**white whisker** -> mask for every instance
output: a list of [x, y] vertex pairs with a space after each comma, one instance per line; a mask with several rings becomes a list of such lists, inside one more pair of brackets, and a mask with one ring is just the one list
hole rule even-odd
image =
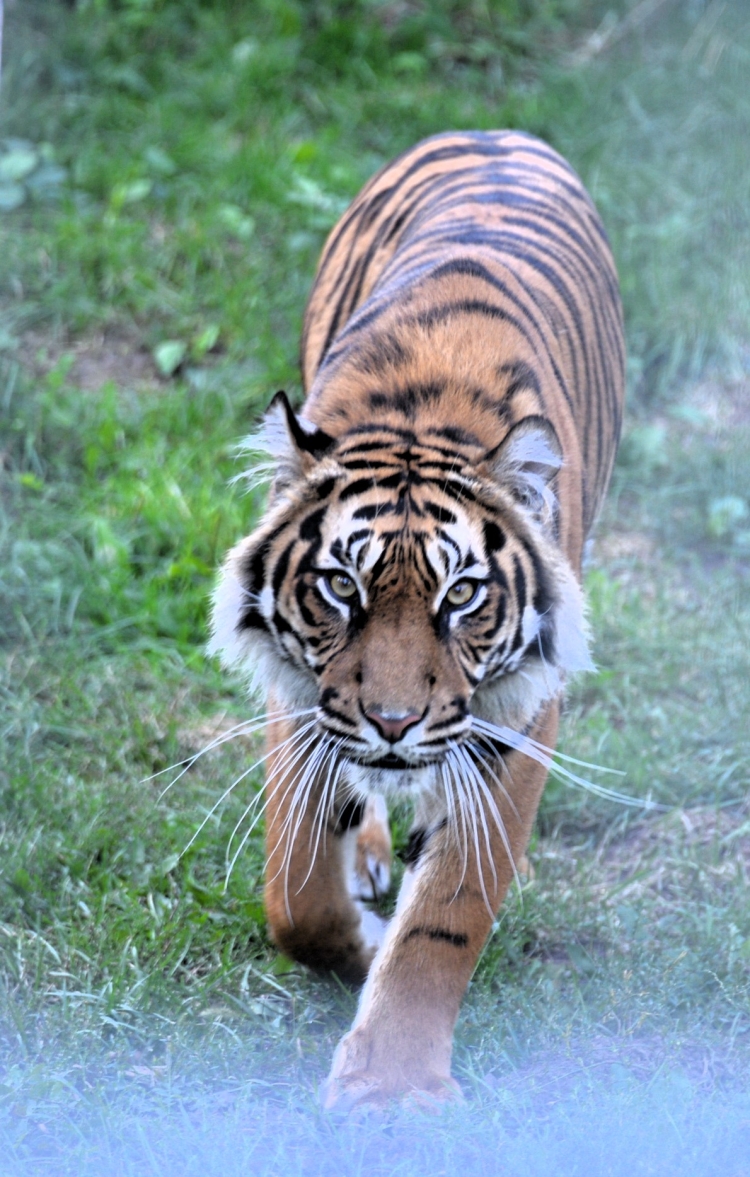
[[286, 839], [287, 843], [282, 868], [290, 847], [293, 843], [304, 815], [308, 796], [313, 784], [315, 774], [328, 749], [328, 735], [316, 733], [315, 740], [317, 741], [308, 760], [297, 771], [282, 797], [282, 804], [293, 787], [292, 797], [271, 853], [276, 853], [285, 839], [288, 830], [293, 826], [291, 837]]
[[[490, 789], [478, 769], [473, 763], [468, 753], [468, 749], [461, 746], [455, 751], [462, 753], [468, 765], [469, 770], [473, 772], [486, 801], [491, 816], [497, 828], [512, 870], [515, 883], [519, 893], [522, 893], [521, 884], [505, 824], [493, 797]], [[469, 746], [473, 752], [473, 746]]]
[[[272, 772], [278, 774], [294, 770], [300, 760], [319, 737], [315, 729], [317, 721], [311, 721], [281, 745], [276, 746], [273, 750], [278, 759], [274, 762]], [[254, 818], [246, 834], [251, 834], [265, 812], [271, 799], [275, 797], [279, 785], [269, 786], [267, 773], [265, 790], [259, 792], [247, 808], [233, 830], [228, 842], [227, 855], [232, 842], [247, 814], [257, 802], [260, 797], [264, 798], [261, 808]], [[288, 783], [279, 803], [283, 803], [299, 774], [299, 769], [296, 776]], [[247, 840], [244, 836], [243, 844]]]
[[[330, 752], [330, 761], [327, 778], [319, 800], [310, 835], [311, 844], [313, 831], [317, 825], [314, 848], [310, 843], [310, 860], [307, 872], [297, 891], [298, 895], [309, 879], [316, 861], [320, 840], [321, 832], [326, 830], [329, 815], [336, 791], [336, 787], [343, 765], [341, 761], [337, 761], [336, 757], [341, 745], [341, 741], [332, 741]], [[324, 834], [324, 856], [326, 851]]]
[[[331, 804], [335, 798], [336, 784], [343, 765], [335, 758], [343, 743], [341, 738], [328, 737], [331, 749], [327, 775], [321, 795], [324, 800], [331, 789]], [[323, 831], [323, 853], [326, 854], [327, 846], [326, 838], [327, 826], [327, 818], [322, 827]], [[320, 834], [319, 830], [312, 856], [313, 861], [317, 853], [318, 841]], [[311, 847], [313, 830], [311, 830], [309, 850]], [[335, 777], [332, 781], [335, 770]]]
[[455, 803], [452, 790], [453, 786], [453, 776], [451, 771], [450, 781], [448, 778], [449, 767], [447, 759], [440, 762], [439, 766], [444, 793], [449, 829], [453, 829], [452, 830], [457, 848], [460, 843], [460, 836]]
[[566, 761], [596, 771], [613, 775], [626, 776], [625, 772], [571, 757], [545, 745], [528, 735], [524, 735], [504, 725], [497, 725], [479, 717], [471, 715], [471, 728], [477, 732], [482, 731], [517, 750], [525, 750], [519, 747], [519, 742], [527, 743], [546, 754], [552, 758]]
[[461, 817], [462, 863], [462, 874], [451, 902], [455, 900], [465, 879], [468, 866], [468, 826], [462, 785], [458, 773], [458, 761], [450, 760], [445, 762], [455, 787], [455, 795], [456, 815]]
[[[558, 754], [532, 738], [516, 732], [512, 729], [502, 725], [495, 725], [472, 716], [472, 728], [480, 735], [489, 735], [540, 764], [560, 780], [595, 795], [627, 806], [648, 810], [668, 811], [668, 807], [655, 802], [650, 798], [637, 798], [606, 787], [581, 777], [559, 764], [555, 758]], [[567, 761], [600, 771], [614, 771], [603, 769], [599, 766], [565, 757]]]
[[314, 712], [316, 708], [309, 708], [302, 711], [291, 713], [287, 711], [280, 711], [250, 718], [235, 725], [226, 731], [219, 734], [203, 748], [187, 759], [173, 764], [141, 780], [139, 784], [145, 784], [179, 767], [181, 771], [164, 789], [158, 796], [159, 802], [165, 795], [200, 758], [216, 748], [242, 735], [250, 735], [266, 726], [275, 719], [287, 717], [292, 721]]
[[467, 754], [465, 749], [461, 749], [463, 754], [461, 758], [469, 770], [475, 797], [478, 803], [479, 813], [489, 861], [493, 877], [494, 889], [496, 894], [498, 884], [488, 827], [480, 793], [480, 788], [488, 803], [499, 817], [494, 801], [488, 788], [477, 768]]
[[[296, 731], [280, 744], [275, 746], [266, 756], [275, 756], [271, 769], [274, 774], [280, 773], [283, 769], [294, 765], [298, 759], [315, 740], [317, 733], [309, 734], [316, 725], [317, 720], [311, 720]], [[259, 791], [246, 807], [234, 827], [228, 840], [225, 855], [225, 866], [229, 867], [229, 856], [232, 843], [244, 821], [263, 796], [263, 792]], [[247, 840], [265, 811], [269, 798], [267, 791], [260, 810], [251, 823], [242, 842], [243, 847]], [[296, 744], [304, 740], [300, 747], [295, 748]], [[237, 860], [233, 856], [232, 865]]]
[[[310, 757], [304, 766], [304, 771], [301, 778], [298, 770], [295, 779], [295, 788], [290, 805], [279, 832], [273, 851], [277, 851], [293, 823], [294, 827], [291, 837], [287, 841], [287, 848], [285, 852], [285, 861], [290, 848], [294, 843], [306, 810], [307, 798], [314, 782], [314, 778], [322, 761], [328, 753], [329, 739], [328, 735], [324, 733], [320, 738]], [[304, 798], [305, 804], [300, 807], [300, 803]], [[286, 789], [283, 800], [290, 790]], [[299, 806], [299, 816], [296, 815]]]
[[180, 854], [180, 859], [186, 854], [213, 815], [241, 782], [268, 759], [273, 750], [267, 752], [255, 762], [228, 786], [217, 800], [211, 807]]
[[249, 736], [266, 726], [267, 720], [261, 722], [247, 721], [236, 725], [228, 731], [217, 736], [199, 751], [183, 761], [173, 764], [149, 777], [143, 779], [140, 783], [145, 784], [163, 774], [181, 766], [181, 770], [165, 787], [158, 796], [157, 801], [161, 801], [166, 794], [193, 766], [204, 755], [225, 743], [241, 736]]
[[274, 881], [283, 872], [285, 876], [284, 891], [286, 909], [289, 920], [294, 923], [289, 903], [288, 888], [288, 873], [294, 846], [308, 807], [309, 799], [320, 769], [330, 751], [331, 739], [327, 734], [323, 734], [322, 739], [305, 765], [302, 777], [296, 786], [288, 812], [271, 853], [275, 853], [285, 840], [284, 852], [280, 866], [269, 881]]
[[[233, 870], [239, 857], [258, 823], [266, 810], [269, 801], [274, 794], [275, 790], [269, 793], [267, 789], [265, 799], [260, 811], [256, 815], [241, 838], [237, 849], [229, 861], [227, 848], [226, 865], [226, 874], [224, 886], [225, 892]], [[318, 737], [319, 733], [315, 732], [296, 750], [291, 758], [290, 764], [285, 766], [293, 768]], [[304, 763], [299, 766], [296, 774], [285, 790], [280, 803], [281, 805], [289, 792], [294, 786], [299, 777], [300, 772], [305, 772], [308, 765]]]
[[[473, 754], [486, 770], [492, 778], [505, 797], [511, 807], [516, 818], [520, 821], [520, 816], [512, 797], [490, 764], [484, 756], [480, 747], [473, 740], [470, 745]], [[500, 761], [504, 769], [505, 765], [500, 753], [495, 753]]]
[[[467, 782], [469, 793], [467, 799], [469, 806], [469, 814], [472, 825], [474, 847], [479, 881], [485, 905], [492, 919], [494, 918], [495, 912], [489, 900], [486, 889], [479, 839], [479, 833], [477, 821], [477, 812], [481, 815], [483, 823], [488, 855], [495, 880], [495, 892], [497, 888], [497, 879], [492, 856], [488, 833], [481, 800], [478, 794], [473, 773], [469, 772]], [[471, 765], [464, 760], [467, 768]]]

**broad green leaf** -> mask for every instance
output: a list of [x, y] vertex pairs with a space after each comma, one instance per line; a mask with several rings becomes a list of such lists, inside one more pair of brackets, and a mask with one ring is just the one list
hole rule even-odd
[[219, 325], [215, 323], [211, 323], [206, 326], [198, 335], [195, 339], [193, 346], [193, 352], [197, 357], [201, 357], [215, 348], [219, 339], [220, 331]]
[[158, 344], [153, 351], [153, 357], [159, 372], [163, 377], [171, 377], [179, 368], [185, 357], [187, 349], [184, 342], [177, 340], [167, 340]]
[[234, 204], [227, 203], [220, 206], [218, 210], [218, 219], [227, 230], [240, 240], [247, 240], [252, 236], [255, 226], [253, 218], [244, 213], [240, 207]]
[[116, 211], [128, 205], [142, 201], [150, 194], [153, 186], [152, 181], [148, 179], [139, 179], [118, 184], [113, 188], [110, 200], [111, 207]]
[[151, 145], [144, 152], [144, 160], [152, 170], [165, 177], [173, 175], [177, 170], [177, 166], [167, 153], [159, 147]]

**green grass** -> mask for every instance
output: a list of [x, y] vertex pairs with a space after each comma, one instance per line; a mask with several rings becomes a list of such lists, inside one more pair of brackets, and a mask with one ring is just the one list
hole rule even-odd
[[[462, 1165], [488, 1173], [500, 1148], [508, 1172], [668, 1172], [676, 1156], [698, 1175], [743, 1154], [750, 956], [748, 792], [750, 756], [750, 492], [748, 179], [741, 146], [747, 139], [750, 30], [742, 4], [667, 3], [648, 26], [585, 65], [565, 65], [567, 52], [603, 15], [592, 3], [301, 4], [128, 3], [16, 7], [8, 15], [0, 177], [20, 168], [0, 230], [0, 1173], [319, 1171], [390, 1172]], [[214, 803], [260, 751], [247, 739], [217, 747], [163, 794], [168, 768], [248, 713], [242, 690], [203, 658], [207, 598], [221, 554], [257, 517], [261, 499], [227, 483], [238, 470], [234, 447], [278, 386], [298, 394], [297, 343], [304, 301], [324, 235], [369, 173], [420, 136], [449, 127], [519, 125], [550, 138], [578, 167], [603, 210], [622, 276], [630, 346], [630, 415], [588, 580], [598, 674], [574, 686], [563, 730], [564, 751], [626, 772], [601, 781], [667, 807], [644, 814], [550, 781], [530, 855], [536, 876], [509, 897], [475, 975], [459, 1024], [455, 1067], [473, 1104], [424, 1139], [404, 1112], [384, 1152], [378, 1128], [357, 1134], [316, 1119], [313, 1092], [354, 1009], [355, 995], [290, 967], [268, 944], [261, 904], [262, 846], [257, 832], [226, 881], [228, 839], [260, 781], [256, 772], [213, 813]], [[606, 1119], [626, 1125], [620, 1145], [606, 1145]]]
[[722, 8], [708, 3], [666, 3], [660, 20], [646, 24], [641, 35], [627, 40], [605, 57], [567, 79], [568, 90], [562, 92], [554, 140], [584, 174], [611, 237], [618, 263], [628, 326], [631, 388], [641, 404], [676, 389], [685, 377], [694, 378], [714, 359], [736, 373], [747, 370], [750, 315], [748, 214], [750, 181], [742, 152], [736, 149], [750, 131], [750, 98], [743, 80], [750, 65], [748, 13], [742, 2], [731, 2]]

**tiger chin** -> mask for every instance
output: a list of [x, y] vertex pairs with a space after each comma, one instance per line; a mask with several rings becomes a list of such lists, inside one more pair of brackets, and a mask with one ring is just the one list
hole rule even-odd
[[[300, 962], [364, 984], [354, 1025], [338, 1046], [323, 1092], [324, 1106], [342, 1110], [407, 1098], [431, 1106], [461, 1096], [451, 1072], [452, 1037], [460, 1003], [499, 906], [525, 852], [555, 743], [561, 696], [569, 676], [591, 667], [580, 577], [581, 554], [609, 481], [620, 429], [624, 362], [622, 317], [615, 269], [599, 216], [574, 171], [548, 145], [520, 132], [442, 134], [422, 142], [376, 174], [328, 237], [306, 308], [301, 354], [305, 401], [298, 415], [281, 392], [268, 409], [258, 440], [273, 473], [267, 510], [258, 528], [229, 553], [214, 595], [211, 648], [267, 697], [266, 903], [271, 934], [279, 947]], [[414, 813], [395, 915], [386, 923], [371, 906], [391, 885], [391, 848], [387, 804], [411, 801]]]

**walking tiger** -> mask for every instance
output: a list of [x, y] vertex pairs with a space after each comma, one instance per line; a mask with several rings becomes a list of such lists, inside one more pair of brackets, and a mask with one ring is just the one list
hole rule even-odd
[[[556, 739], [561, 694], [571, 674], [592, 668], [580, 581], [582, 549], [606, 492], [620, 430], [624, 377], [623, 325], [616, 272], [601, 221], [579, 178], [554, 149], [525, 133], [499, 131], [444, 133], [423, 141], [381, 170], [364, 188], [327, 239], [307, 307], [300, 355], [306, 399], [299, 415], [280, 392], [265, 416], [262, 441], [274, 469], [267, 510], [259, 526], [229, 553], [214, 596], [212, 651], [251, 674], [268, 699], [266, 811], [268, 921], [276, 945], [299, 961], [364, 984], [354, 1025], [338, 1045], [323, 1093], [324, 1106], [382, 1105], [395, 1098], [442, 1101], [460, 1094], [451, 1072], [452, 1037], [460, 1003], [499, 906], [526, 848]], [[389, 889], [391, 860], [387, 802], [411, 800], [414, 814], [396, 912], [387, 923], [368, 905]]]

